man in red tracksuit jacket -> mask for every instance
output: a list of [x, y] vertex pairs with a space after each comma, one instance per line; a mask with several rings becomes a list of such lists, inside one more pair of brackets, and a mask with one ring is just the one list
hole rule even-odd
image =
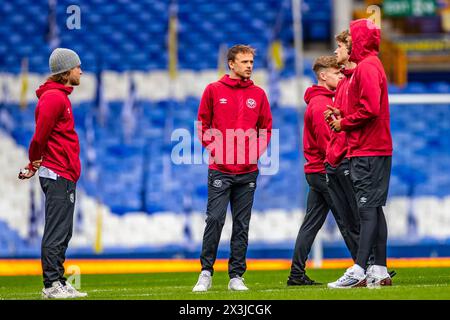
[[250, 80], [253, 68], [254, 54], [254, 49], [249, 46], [241, 45], [236, 45], [229, 49], [227, 57], [230, 74], [222, 77], [219, 81], [209, 84], [203, 93], [198, 112], [198, 134], [202, 143], [210, 153], [210, 163], [208, 173], [208, 191], [207, 216], [200, 259], [202, 270], [197, 283], [193, 288], [194, 292], [206, 291], [211, 287], [214, 264], [228, 205], [230, 203], [233, 222], [231, 241], [231, 247], [228, 272], [230, 279], [228, 289], [237, 291], [248, 290], [243, 281], [242, 276], [246, 270], [246, 255], [248, 243], [248, 234], [251, 212], [258, 173], [257, 161], [266, 149], [270, 139], [272, 126], [272, 119], [269, 102], [264, 91]]
[[[387, 85], [387, 79], [381, 62], [377, 56], [380, 42], [380, 28], [371, 21], [366, 19], [361, 19], [352, 22], [350, 26], [350, 33], [352, 41], [352, 48], [350, 60], [358, 64], [349, 82], [347, 110], [340, 119], [331, 122], [331, 128], [336, 131], [345, 131], [348, 144], [348, 156], [350, 160], [350, 172], [356, 196], [361, 221], [359, 246], [355, 264], [345, 272], [343, 276], [335, 282], [327, 284], [332, 288], [344, 288], [366, 286], [391, 285], [391, 279], [387, 271], [386, 263], [387, 226], [382, 208], [386, 203], [390, 178], [392, 151], [392, 140], [390, 130], [390, 118]], [[366, 273], [365, 266], [375, 244], [374, 264]]]
[[307, 89], [305, 93], [305, 101], [307, 105], [304, 117], [303, 145], [306, 162], [304, 168], [306, 179], [309, 186], [306, 213], [298, 234], [293, 255], [290, 274], [287, 282], [287, 286], [308, 285], [317, 284], [307, 276], [305, 270], [306, 261], [315, 237], [325, 221], [329, 211], [331, 209], [341, 233], [347, 244], [351, 242], [344, 222], [335, 209], [327, 187], [324, 162], [326, 154], [326, 150], [330, 136], [330, 128], [324, 120], [324, 113], [327, 109], [327, 105], [332, 105], [336, 87], [342, 76], [336, 58], [332, 56], [326, 56], [316, 59], [313, 68], [319, 83]]
[[68, 97], [73, 90], [73, 86], [79, 85], [82, 72], [80, 66], [81, 62], [77, 54], [73, 50], [62, 48], [57, 48], [52, 53], [49, 60], [51, 75], [45, 83], [35, 92], [39, 100], [35, 111], [36, 129], [29, 148], [29, 165], [20, 171], [19, 179], [29, 179], [39, 170], [40, 183], [45, 196], [45, 225], [41, 248], [41, 259], [43, 271], [44, 285], [42, 292], [43, 298], [69, 298], [84, 297], [88, 294], [77, 291], [64, 277], [64, 264], [67, 247], [72, 235], [76, 188], [76, 183], [80, 176], [81, 169], [79, 155], [80, 149], [78, 137], [75, 128], [73, 113], [71, 103]]

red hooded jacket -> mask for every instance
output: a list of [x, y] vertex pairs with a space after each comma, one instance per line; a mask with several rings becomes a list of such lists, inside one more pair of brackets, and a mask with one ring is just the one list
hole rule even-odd
[[[329, 145], [328, 143], [326, 154], [326, 159], [325, 161], [333, 167], [338, 167], [347, 154], [348, 148], [346, 133], [341, 131], [339, 132], [331, 131]], [[344, 74], [344, 78], [341, 80], [339, 82], [335, 92], [334, 107], [338, 108], [345, 115], [347, 111], [348, 97], [347, 93], [350, 79], [355, 69], [343, 69], [342, 72]]]
[[[75, 130], [72, 108], [68, 95], [73, 91], [73, 87], [69, 87], [52, 81], [47, 81], [36, 90], [36, 94], [39, 99], [35, 112], [36, 129], [29, 148], [29, 157], [30, 163], [36, 160], [43, 159], [41, 165], [50, 169], [59, 175], [76, 183], [80, 176], [81, 168], [79, 157], [80, 149], [78, 137]], [[28, 167], [32, 169], [31, 163]]]
[[358, 64], [350, 80], [348, 91], [348, 109], [341, 122], [341, 129], [347, 132], [347, 139], [349, 147], [348, 157], [377, 156], [391, 156], [393, 151], [390, 127], [390, 119], [387, 84], [387, 79], [381, 62], [377, 57], [380, 41], [380, 29], [368, 19], [362, 19], [351, 22], [350, 27], [350, 32], [352, 39], [352, 51], [349, 60]]
[[322, 86], [314, 85], [306, 90], [304, 97], [304, 99], [307, 105], [304, 116], [303, 144], [304, 154], [306, 161], [304, 168], [305, 174], [316, 173], [325, 173], [324, 159], [325, 160], [327, 146], [330, 138], [330, 128], [324, 119], [324, 113], [327, 109], [327, 105], [333, 105], [334, 92]]
[[208, 84], [202, 96], [198, 112], [198, 124], [197, 129], [200, 140], [210, 153], [210, 164], [208, 168], [231, 174], [242, 174], [258, 170], [257, 161], [266, 149], [271, 137], [272, 123], [272, 117], [269, 103], [264, 91], [250, 80], [244, 80], [231, 79], [227, 74], [218, 81]]

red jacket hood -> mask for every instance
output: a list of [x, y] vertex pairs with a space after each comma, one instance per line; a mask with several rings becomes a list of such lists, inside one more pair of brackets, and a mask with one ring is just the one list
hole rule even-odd
[[313, 98], [320, 95], [327, 96], [331, 98], [333, 98], [335, 93], [332, 91], [322, 86], [314, 85], [313, 85], [306, 90], [304, 97], [306, 104], [309, 104], [312, 98]]
[[369, 56], [377, 55], [379, 51], [380, 41], [381, 37], [380, 28], [369, 19], [361, 19], [350, 22], [350, 32], [352, 40], [352, 50], [349, 59], [351, 61], [358, 63], [364, 59]]
[[237, 88], [246, 88], [254, 85], [253, 81], [249, 79], [248, 80], [232, 79], [228, 76], [230, 75], [225, 75], [218, 81], [230, 87]]
[[73, 89], [73, 87], [66, 86], [57, 82], [56, 82], [48, 80], [43, 84], [36, 90], [36, 94], [39, 99], [43, 93], [49, 90], [56, 89], [57, 89], [63, 92], [67, 95], [69, 95], [72, 93]]

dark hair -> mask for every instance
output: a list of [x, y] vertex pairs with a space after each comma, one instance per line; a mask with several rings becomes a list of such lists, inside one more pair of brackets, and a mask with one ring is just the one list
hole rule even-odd
[[248, 45], [244, 45], [240, 44], [239, 45], [235, 45], [228, 50], [227, 55], [227, 61], [234, 61], [238, 53], [249, 53], [255, 56], [255, 49]]
[[317, 79], [319, 78], [319, 73], [324, 69], [331, 68], [340, 69], [340, 67], [335, 56], [321, 56], [316, 59], [312, 68], [316, 75]]
[[70, 73], [70, 69], [69, 71], [67, 71], [53, 75], [51, 75], [48, 79], [48, 80], [56, 82], [61, 84], [65, 84], [68, 82]]
[[347, 48], [347, 50], [349, 54], [351, 53], [352, 45], [350, 34], [348, 28], [337, 35], [335, 36], [335, 40], [344, 44]]

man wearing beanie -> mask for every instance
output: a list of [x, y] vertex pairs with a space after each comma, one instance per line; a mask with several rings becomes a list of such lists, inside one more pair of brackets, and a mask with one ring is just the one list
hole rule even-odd
[[71, 103], [68, 97], [73, 90], [73, 86], [79, 85], [82, 72], [80, 67], [81, 62], [77, 54], [69, 49], [57, 48], [52, 53], [49, 59], [49, 64], [51, 75], [44, 84], [35, 92], [39, 100], [35, 112], [36, 129], [29, 148], [29, 158], [30, 162], [19, 174], [19, 179], [29, 179], [38, 171], [41, 186], [45, 196], [45, 225], [41, 249], [41, 261], [43, 270], [44, 286], [42, 293], [43, 298], [69, 298], [84, 297], [88, 294], [79, 292], [64, 278], [64, 264], [67, 247], [72, 235], [76, 188], [76, 183], [80, 176], [81, 169], [79, 155], [80, 149], [79, 142], [75, 127]]

